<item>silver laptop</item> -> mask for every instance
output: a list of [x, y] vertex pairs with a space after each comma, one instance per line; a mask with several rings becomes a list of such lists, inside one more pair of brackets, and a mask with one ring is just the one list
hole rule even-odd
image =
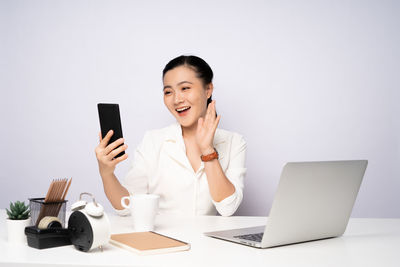
[[345, 230], [368, 163], [367, 159], [347, 161], [302, 162], [287, 163], [283, 169], [277, 191], [265, 226], [229, 230], [203, 233], [208, 236], [261, 248], [265, 248], [341, 236]]

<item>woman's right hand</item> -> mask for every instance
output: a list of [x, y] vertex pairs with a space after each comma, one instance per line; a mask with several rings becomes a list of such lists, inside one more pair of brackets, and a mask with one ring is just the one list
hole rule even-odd
[[99, 145], [96, 147], [95, 151], [99, 166], [99, 170], [102, 177], [104, 176], [113, 175], [116, 165], [121, 162], [128, 158], [128, 154], [125, 154], [119, 157], [115, 158], [121, 152], [126, 150], [128, 146], [126, 144], [122, 145], [125, 139], [121, 138], [108, 145], [110, 139], [113, 134], [113, 132], [111, 129], [104, 138], [101, 137], [101, 133], [99, 133], [99, 137], [100, 141]]

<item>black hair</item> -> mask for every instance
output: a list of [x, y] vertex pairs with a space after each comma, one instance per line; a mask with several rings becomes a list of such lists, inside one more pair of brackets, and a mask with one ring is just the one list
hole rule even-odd
[[[204, 60], [199, 57], [192, 55], [184, 56], [186, 55], [182, 55], [180, 56], [175, 58], [168, 62], [164, 69], [163, 70], [163, 76], [161, 77], [164, 77], [166, 73], [170, 70], [180, 66], [186, 66], [193, 69], [196, 73], [197, 77], [202, 80], [204, 86], [205, 86], [211, 83], [213, 78], [213, 72], [211, 68]], [[210, 104], [212, 100], [212, 96], [210, 96], [207, 100], [207, 106]]]

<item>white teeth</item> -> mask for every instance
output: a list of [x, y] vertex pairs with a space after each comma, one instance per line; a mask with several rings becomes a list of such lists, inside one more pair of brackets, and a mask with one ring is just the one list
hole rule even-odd
[[179, 108], [175, 110], [179, 112], [186, 110], [190, 108], [191, 107], [182, 107], [184, 108]]

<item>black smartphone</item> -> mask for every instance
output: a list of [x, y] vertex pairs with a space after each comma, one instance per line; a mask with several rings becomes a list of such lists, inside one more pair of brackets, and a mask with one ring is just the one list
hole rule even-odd
[[[104, 138], [111, 129], [114, 132], [109, 142], [110, 144], [118, 139], [123, 137], [122, 130], [120, 115], [119, 106], [118, 104], [104, 103], [98, 103], [98, 111], [102, 138]], [[125, 151], [120, 152], [115, 158], [119, 157], [125, 154]]]

